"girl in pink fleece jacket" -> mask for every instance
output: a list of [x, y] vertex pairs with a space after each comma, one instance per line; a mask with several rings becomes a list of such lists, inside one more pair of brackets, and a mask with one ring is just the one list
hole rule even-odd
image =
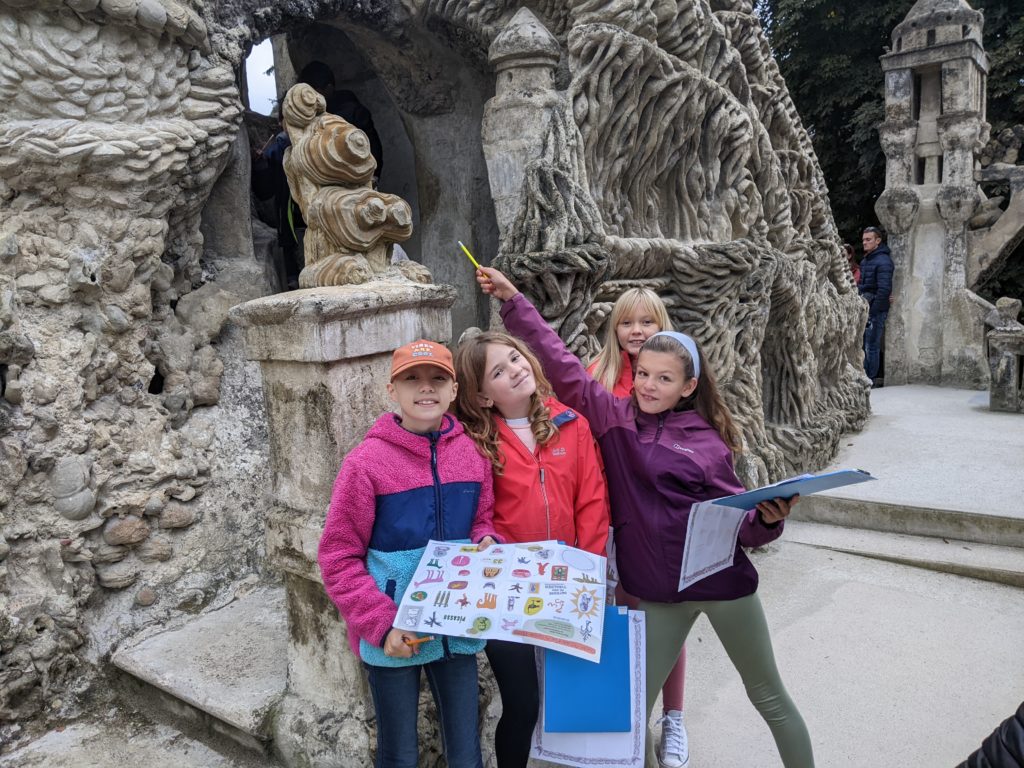
[[483, 548], [493, 542], [493, 489], [490, 463], [481, 456], [459, 422], [447, 412], [457, 390], [451, 353], [441, 345], [422, 340], [395, 350], [388, 393], [400, 412], [382, 414], [361, 443], [346, 456], [336, 481], [318, 555], [325, 589], [346, 622], [351, 646], [364, 663], [377, 717], [377, 768], [415, 768], [418, 761], [416, 722], [421, 671], [426, 673], [440, 716], [447, 761], [450, 768], [482, 768], [478, 730], [476, 653], [484, 647], [482, 641], [440, 635], [418, 643], [413, 633], [392, 627], [402, 598], [429, 539], [480, 543]]

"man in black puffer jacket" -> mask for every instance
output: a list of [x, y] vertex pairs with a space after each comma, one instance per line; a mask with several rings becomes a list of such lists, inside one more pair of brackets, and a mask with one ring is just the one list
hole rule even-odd
[[989, 736], [984, 741], [981, 747], [956, 768], [1024, 768], [1024, 703], [1022, 703], [1015, 714], [1006, 720]]
[[860, 265], [861, 273], [859, 293], [869, 303], [869, 317], [864, 336], [865, 372], [874, 384], [879, 372], [881, 346], [884, 336], [884, 330], [890, 304], [894, 266], [888, 246], [884, 242], [884, 232], [876, 227], [868, 227], [863, 231], [862, 240], [864, 255]]

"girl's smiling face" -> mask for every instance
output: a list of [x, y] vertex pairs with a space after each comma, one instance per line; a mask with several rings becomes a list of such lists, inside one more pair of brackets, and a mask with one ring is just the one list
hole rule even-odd
[[525, 417], [529, 415], [531, 398], [536, 391], [537, 385], [533, 369], [524, 356], [513, 347], [503, 344], [492, 343], [487, 345], [486, 360], [483, 376], [480, 383], [479, 396], [484, 407], [492, 406], [506, 419]]
[[656, 352], [647, 350], [640, 353], [638, 358], [634, 383], [634, 390], [638, 406], [643, 413], [657, 414], [670, 410], [676, 406], [682, 398], [687, 397], [693, 393], [698, 383], [695, 377], [687, 377], [684, 370], [683, 361], [676, 355], [666, 352]]
[[624, 350], [633, 358], [637, 356], [643, 344], [650, 336], [662, 330], [656, 318], [649, 312], [643, 308], [638, 306], [632, 313], [624, 315], [619, 321], [615, 330], [620, 348]]

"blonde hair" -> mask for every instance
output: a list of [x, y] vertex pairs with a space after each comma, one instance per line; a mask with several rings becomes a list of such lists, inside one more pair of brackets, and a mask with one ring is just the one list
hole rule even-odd
[[522, 341], [505, 333], [488, 331], [464, 339], [455, 352], [454, 359], [459, 387], [455, 403], [456, 414], [482, 454], [490, 461], [497, 476], [502, 474], [505, 460], [498, 447], [498, 429], [494, 412], [480, 404], [481, 385], [486, 373], [487, 348], [493, 344], [504, 345], [514, 349], [527, 360], [533, 371], [536, 382], [536, 389], [531, 398], [528, 416], [533, 434], [539, 446], [544, 445], [556, 436], [558, 431], [545, 404], [546, 400], [552, 396], [552, 389], [537, 358]]
[[673, 330], [664, 302], [652, 289], [639, 287], [629, 289], [620, 296], [615, 303], [608, 319], [604, 345], [594, 360], [597, 364], [593, 376], [610, 393], [617, 384], [622, 372], [622, 349], [618, 340], [616, 329], [624, 317], [635, 314], [639, 310], [649, 313], [659, 325], [659, 331], [669, 331]]
[[[694, 410], [717, 431], [725, 444], [733, 452], [740, 451], [741, 441], [739, 432], [728, 408], [718, 390], [716, 380], [708, 360], [701, 349], [699, 343], [694, 339], [700, 359], [700, 373], [697, 386], [693, 393], [679, 401], [675, 410]], [[686, 380], [693, 378], [695, 367], [691, 355], [681, 343], [669, 336], [653, 336], [644, 343], [641, 352], [646, 351], [672, 354], [680, 360]]]

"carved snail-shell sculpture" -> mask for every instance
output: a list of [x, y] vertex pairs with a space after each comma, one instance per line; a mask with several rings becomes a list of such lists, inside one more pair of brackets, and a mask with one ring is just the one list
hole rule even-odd
[[[285, 155], [284, 166], [292, 196], [299, 205], [307, 224], [304, 247], [306, 265], [298, 279], [301, 288], [367, 282], [389, 270], [392, 244], [406, 240], [412, 235], [412, 214], [409, 204], [398, 196], [378, 192], [372, 188], [372, 177], [377, 165], [364, 132], [339, 117], [325, 112], [325, 99], [308, 85], [300, 84], [288, 90], [281, 113], [292, 144]], [[405, 261], [398, 265], [399, 271], [412, 280], [428, 283], [433, 281], [429, 271], [417, 262]]]

